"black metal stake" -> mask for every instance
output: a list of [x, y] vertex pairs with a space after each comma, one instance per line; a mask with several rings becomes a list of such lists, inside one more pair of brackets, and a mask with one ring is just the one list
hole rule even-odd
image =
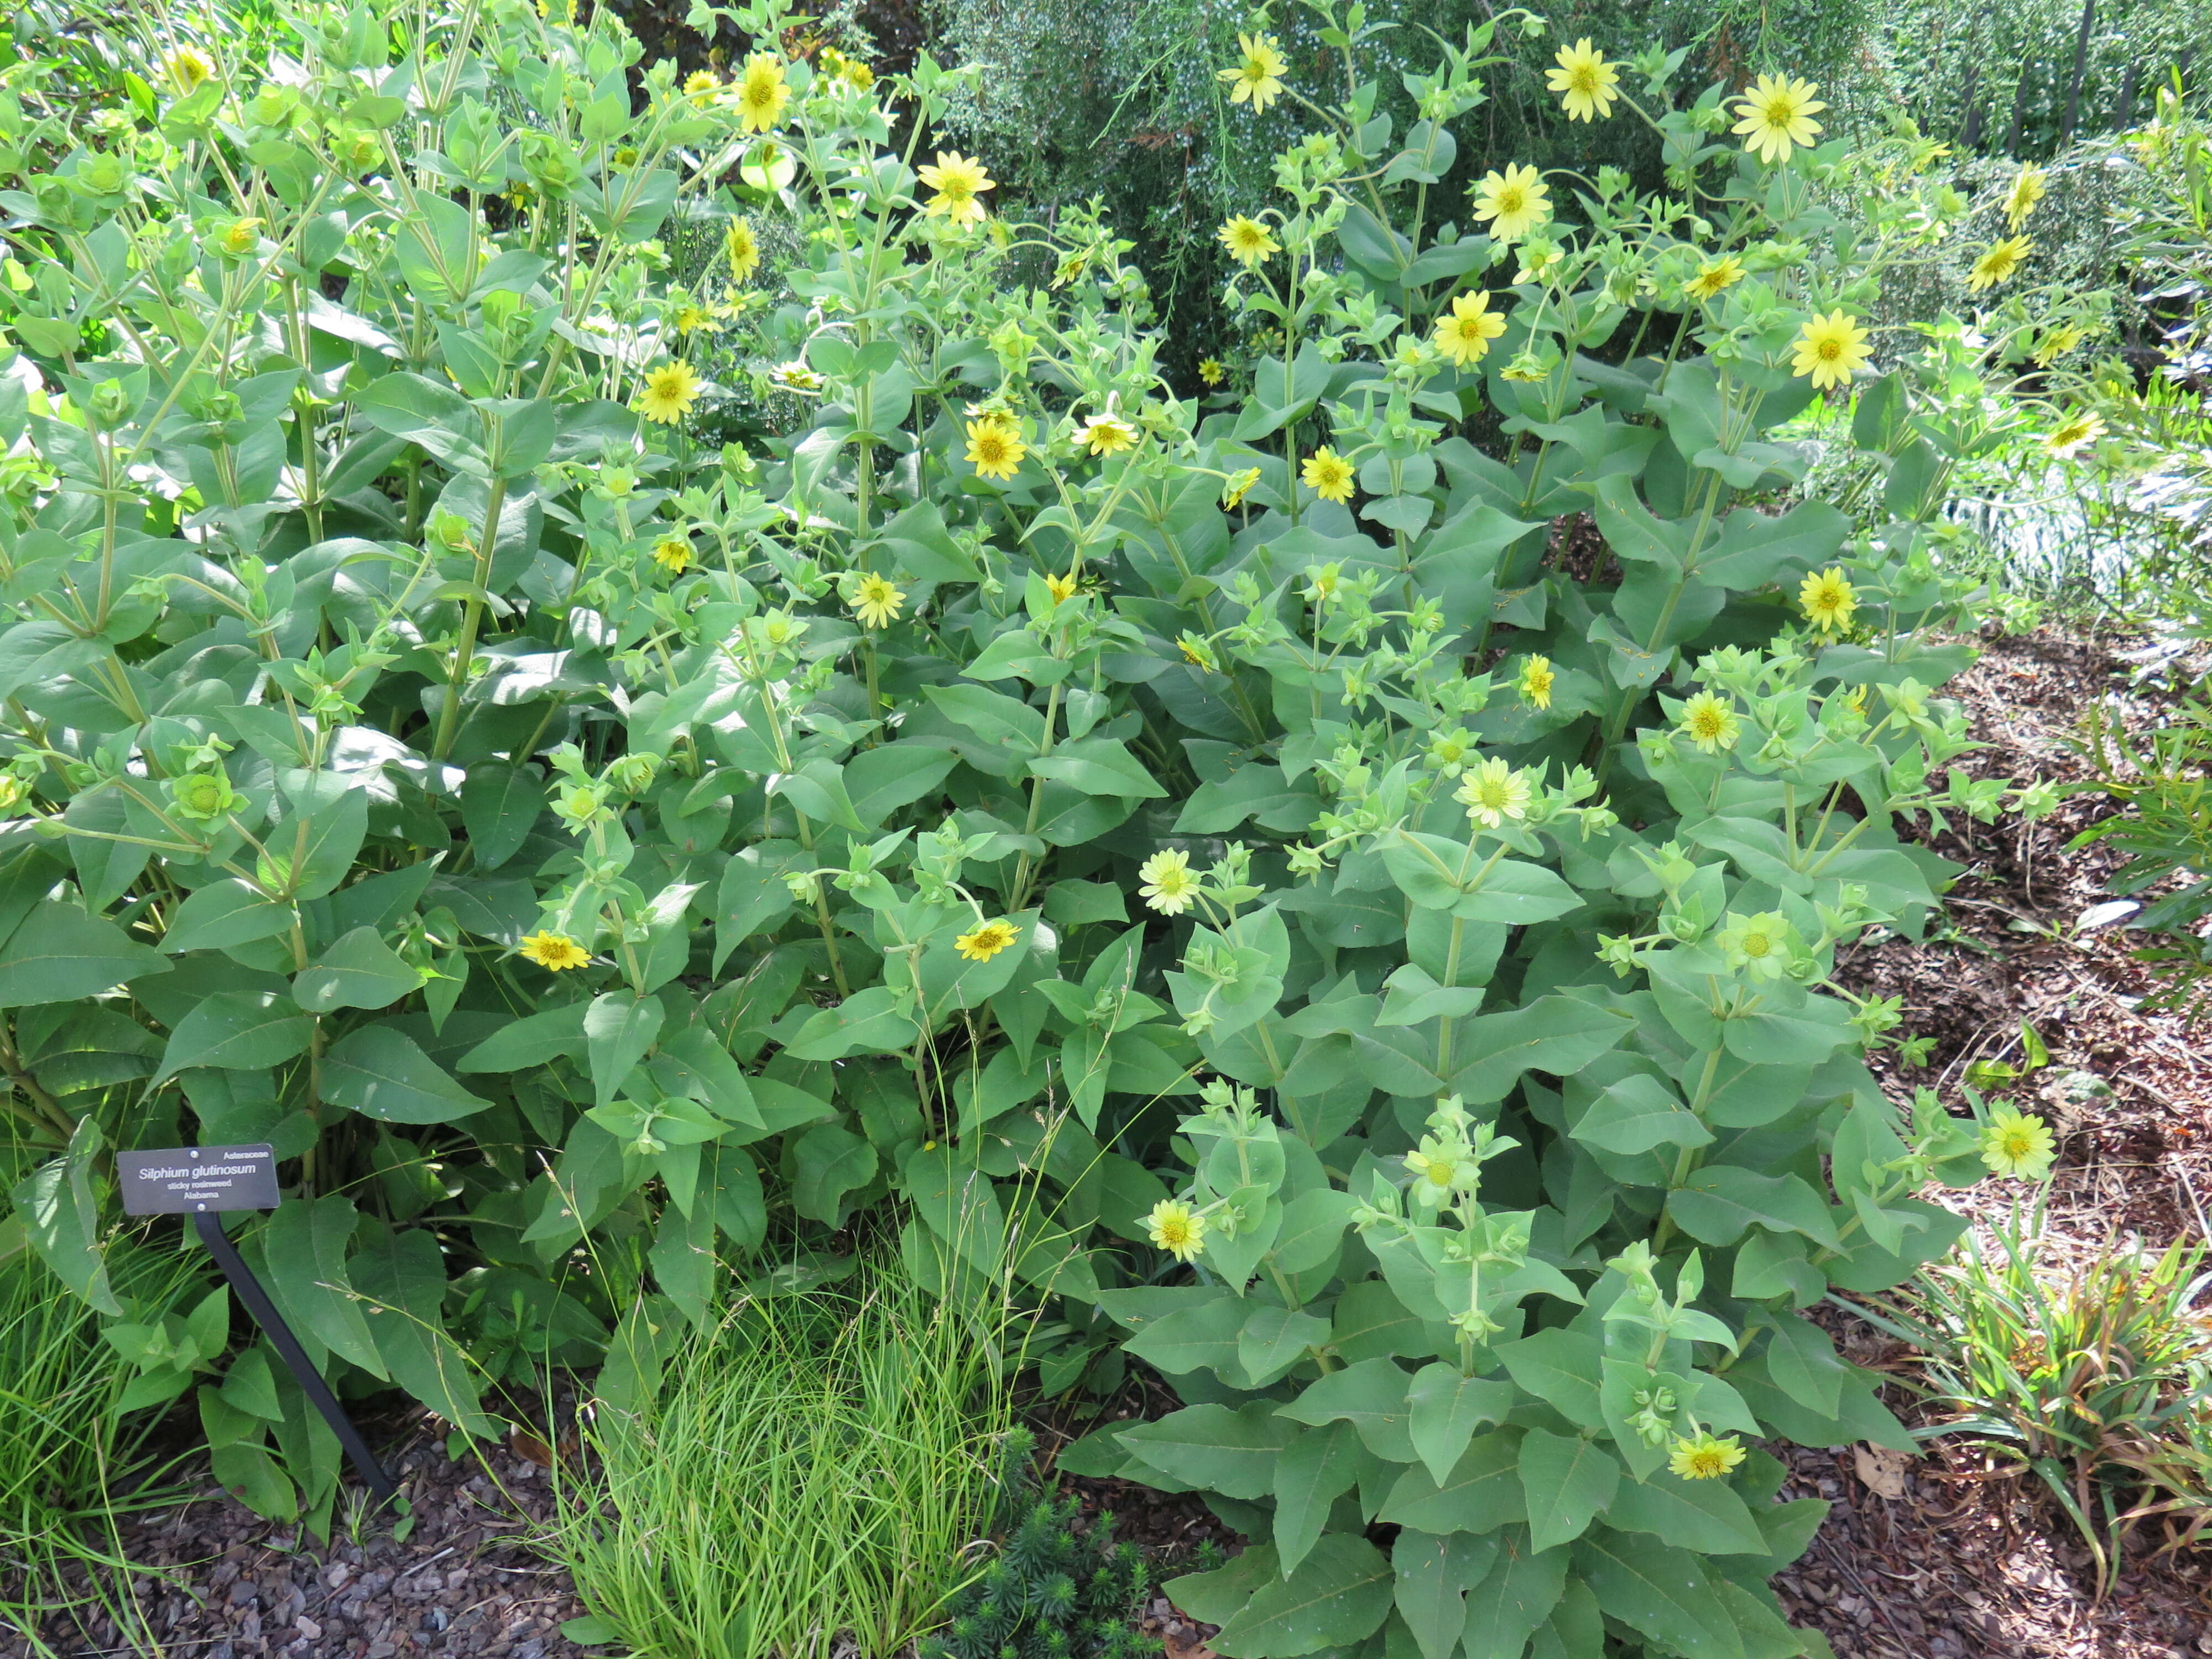
[[2062, 145], [2071, 139], [2077, 120], [2092, 31], [2094, 27], [2095, 0], [2084, 0], [2077, 38], [2069, 92], [2060, 135]]
[[339, 1440], [365, 1484], [383, 1501], [397, 1498], [398, 1491], [299, 1343], [297, 1338], [224, 1233], [219, 1214], [201, 1209], [192, 1218], [197, 1232], [251, 1314], [276, 1348], [297, 1382]]

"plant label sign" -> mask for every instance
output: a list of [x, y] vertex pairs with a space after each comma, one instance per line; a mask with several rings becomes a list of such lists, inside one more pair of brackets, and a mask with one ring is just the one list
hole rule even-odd
[[124, 1210], [132, 1215], [167, 1214], [275, 1209], [280, 1201], [272, 1147], [266, 1144], [177, 1148], [118, 1152], [117, 1159]]

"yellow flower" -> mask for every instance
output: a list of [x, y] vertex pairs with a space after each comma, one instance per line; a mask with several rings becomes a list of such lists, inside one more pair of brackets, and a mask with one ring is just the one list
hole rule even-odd
[[1046, 574], [1042, 580], [1055, 602], [1063, 603], [1073, 597], [1079, 588], [1079, 578], [1073, 571], [1066, 574]]
[[1524, 703], [1541, 710], [1550, 708], [1556, 677], [1553, 665], [1547, 657], [1540, 654], [1530, 656], [1524, 664], [1517, 682], [1517, 690]]
[[1797, 597], [1807, 618], [1822, 633], [1843, 632], [1850, 627], [1856, 605], [1855, 591], [1839, 568], [1834, 568], [1805, 575]]
[[718, 330], [720, 325], [708, 311], [695, 304], [686, 304], [678, 307], [672, 319], [680, 334], [687, 336], [702, 329], [712, 331]]
[[195, 47], [186, 46], [171, 55], [164, 61], [163, 69], [167, 79], [179, 94], [189, 94], [215, 75], [215, 64], [206, 54]]
[[1255, 268], [1279, 250], [1279, 246], [1265, 225], [1248, 216], [1234, 216], [1218, 230], [1218, 239], [1235, 259], [1248, 269]]
[[1242, 59], [1236, 68], [1217, 71], [1217, 79], [1231, 83], [1231, 97], [1233, 103], [1250, 102], [1255, 113], [1261, 112], [1285, 89], [1281, 76], [1288, 66], [1273, 37], [1266, 34], [1254, 35], [1240, 33], [1237, 40]]
[[688, 540], [668, 537], [657, 542], [652, 551], [652, 559], [672, 574], [680, 574], [690, 566], [694, 550]]
[[1155, 1246], [1170, 1253], [1179, 1261], [1188, 1263], [1201, 1251], [1207, 1224], [1203, 1216], [1181, 1200], [1166, 1200], [1158, 1203], [1145, 1218], [1148, 1234]]
[[1609, 117], [1611, 106], [1618, 97], [1619, 70], [1594, 49], [1587, 36], [1556, 53], [1556, 67], [1547, 72], [1548, 89], [1563, 94], [1563, 104], [1569, 118], [1589, 121]]
[[1793, 374], [1810, 377], [1814, 388], [1822, 390], [1847, 385], [1854, 373], [1865, 366], [1870, 355], [1867, 333], [1841, 308], [1824, 315], [1816, 313], [1804, 324], [1794, 347]]
[[1198, 893], [1199, 879], [1190, 872], [1188, 856], [1179, 850], [1164, 849], [1147, 859], [1139, 867], [1139, 895], [1152, 909], [1171, 917], [1188, 908]]
[[253, 252], [259, 245], [262, 220], [259, 216], [246, 216], [233, 220], [216, 234], [215, 239], [218, 252], [234, 258], [243, 258]]
[[749, 221], [741, 217], [732, 221], [726, 232], [725, 252], [735, 279], [744, 283], [758, 270], [760, 257], [757, 239]]
[[966, 424], [967, 447], [964, 458], [975, 467], [979, 476], [1000, 481], [1013, 478], [1027, 451], [1012, 425], [994, 415]]
[[2089, 411], [2071, 416], [2041, 440], [2042, 447], [2053, 457], [2067, 458], [2105, 434], [2106, 427], [2100, 416]]
[[2047, 175], [2041, 168], [2026, 164], [2016, 177], [2007, 195], [2004, 210], [2008, 228], [2017, 232], [2033, 209], [2048, 194]]
[[904, 597], [902, 591], [884, 576], [872, 573], [862, 575], [849, 603], [857, 617], [867, 629], [885, 628], [898, 617]]
[[1217, 386], [1221, 384], [1226, 374], [1223, 366], [1216, 358], [1206, 357], [1199, 363], [1197, 372], [1203, 383], [1209, 387]]
[[1532, 349], [1522, 349], [1499, 373], [1507, 380], [1522, 383], [1536, 383], [1547, 380], [1551, 368], [1543, 356]]
[[1506, 821], [1525, 818], [1531, 793], [1526, 778], [1498, 757], [1487, 758], [1464, 777], [1454, 797], [1466, 806], [1469, 820], [1483, 828], [1496, 829]]
[[1248, 492], [1261, 476], [1259, 467], [1249, 467], [1232, 475], [1225, 481], [1222, 498], [1224, 509], [1232, 509], [1241, 505]]
[[1302, 481], [1322, 499], [1340, 505], [1351, 500], [1356, 474], [1350, 462], [1326, 445], [1304, 459], [1301, 471]]
[[744, 130], [764, 133], [771, 131], [778, 123], [792, 93], [784, 78], [784, 64], [779, 58], [768, 53], [756, 53], [747, 58], [739, 86], [737, 101]]
[[2054, 1159], [2054, 1138], [2048, 1126], [2039, 1117], [2025, 1115], [2010, 1107], [2002, 1107], [1994, 1112], [1980, 1134], [1980, 1152], [1985, 1164], [1993, 1173], [2039, 1181], [2047, 1174]]
[[1741, 734], [1741, 722], [1730, 707], [1711, 693], [1701, 691], [1690, 698], [1682, 710], [1679, 729], [1691, 738], [1699, 751], [1709, 754], [1734, 748]]
[[1449, 314], [1440, 314], [1436, 321], [1433, 339], [1439, 351], [1457, 367], [1465, 368], [1480, 360], [1487, 353], [1490, 341], [1501, 336], [1506, 328], [1504, 317], [1489, 310], [1490, 295], [1486, 290], [1454, 296]]
[[1742, 1462], [1747, 1454], [1734, 1436], [1717, 1438], [1706, 1431], [1692, 1438], [1677, 1438], [1668, 1466], [1672, 1473], [1686, 1480], [1722, 1478]]
[[1423, 1136], [1415, 1150], [1403, 1156], [1403, 1165], [1421, 1182], [1438, 1191], [1423, 1195], [1436, 1202], [1439, 1194], [1451, 1188], [1461, 1175], [1462, 1163], [1454, 1149], [1431, 1136]]
[[573, 939], [564, 934], [541, 932], [524, 937], [520, 943], [520, 954], [527, 960], [554, 972], [581, 968], [589, 962], [588, 953]]
[[683, 83], [683, 91], [694, 103], [703, 106], [710, 101], [721, 83], [712, 71], [702, 70], [689, 76]]
[[1498, 241], [1510, 244], [1551, 219], [1547, 189], [1535, 168], [1509, 164], [1502, 173], [1492, 169], [1478, 184], [1472, 216], [1488, 222], [1489, 234]]
[[647, 372], [636, 406], [646, 419], [658, 423], [673, 425], [680, 422], [698, 398], [701, 380], [687, 363], [676, 361]]
[[1017, 930], [1010, 922], [1001, 920], [982, 924], [973, 931], [957, 937], [954, 942], [957, 951], [963, 958], [975, 962], [987, 962], [1015, 943], [1018, 936]]
[[823, 385], [822, 377], [809, 368], [803, 361], [793, 360], [776, 366], [770, 373], [771, 380], [785, 389], [798, 392], [817, 392]]
[[2034, 362], [2040, 367], [2047, 367], [2070, 351], [2081, 343], [2085, 331], [2075, 325], [2063, 325], [2051, 331], [2036, 347], [2033, 354]]
[[1091, 416], [1078, 434], [1079, 439], [1087, 444], [1091, 453], [1095, 456], [1109, 456], [1133, 448], [1139, 441], [1139, 434], [1133, 424], [1121, 416], [1110, 412]]
[[947, 216], [953, 223], [980, 222], [987, 217], [980, 192], [996, 188], [979, 159], [964, 157], [956, 151], [939, 151], [934, 165], [924, 165], [918, 169], [921, 180], [934, 192], [924, 210], [931, 216]]
[[1968, 273], [1967, 284], [1970, 291], [1978, 292], [1995, 286], [2010, 278], [2035, 248], [2032, 238], [2016, 236], [1996, 241], [1976, 259]]
[[1178, 639], [1180, 652], [1185, 662], [1206, 672], [1218, 672], [1211, 651], [1205, 642], [1185, 632]]
[[1686, 284], [1686, 291], [1691, 297], [1702, 301], [1710, 301], [1742, 278], [1746, 273], [1744, 266], [1736, 256], [1729, 254], [1701, 261], [1698, 274]]
[[1814, 99], [1815, 84], [1790, 77], [1762, 75], [1735, 107], [1740, 118], [1731, 131], [1746, 137], [1746, 149], [1773, 164], [1787, 161], [1795, 146], [1811, 146], [1822, 126], [1808, 118], [1827, 108], [1826, 102]]

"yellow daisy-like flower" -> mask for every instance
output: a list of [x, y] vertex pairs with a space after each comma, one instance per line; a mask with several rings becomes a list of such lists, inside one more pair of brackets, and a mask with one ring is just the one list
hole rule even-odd
[[1517, 689], [1523, 703], [1540, 710], [1549, 709], [1557, 675], [1548, 657], [1539, 654], [1530, 656], [1524, 664], [1517, 681]]
[[1698, 273], [1684, 287], [1690, 297], [1701, 301], [1710, 301], [1743, 278], [1746, 273], [1741, 261], [1733, 253], [1701, 261]]
[[687, 362], [673, 362], [647, 372], [636, 406], [647, 420], [672, 426], [679, 423], [696, 402], [702, 381]]
[[2051, 1131], [2041, 1118], [2021, 1113], [2009, 1106], [1996, 1109], [1980, 1133], [1979, 1148], [1984, 1163], [1995, 1174], [2039, 1181], [2048, 1173], [2055, 1157], [2055, 1142]]
[[781, 59], [771, 54], [756, 53], [747, 58], [739, 85], [737, 100], [744, 131], [764, 133], [771, 131], [779, 122], [791, 94]]
[[1139, 441], [1139, 434], [1134, 425], [1121, 416], [1110, 412], [1091, 416], [1078, 434], [1079, 439], [1085, 443], [1093, 456], [1109, 456], [1133, 449]]
[[1802, 582], [1797, 599], [1807, 618], [1823, 634], [1844, 632], [1850, 627], [1856, 605], [1856, 592], [1839, 568], [1832, 568], [1815, 574], [1808, 573]]
[[1531, 793], [1526, 778], [1502, 759], [1492, 757], [1468, 773], [1455, 793], [1455, 799], [1465, 805], [1469, 820], [1483, 828], [1497, 829], [1508, 820], [1519, 820], [1526, 817]]
[[1232, 103], [1249, 102], [1255, 113], [1261, 112], [1285, 90], [1281, 76], [1287, 68], [1286, 60], [1280, 55], [1275, 38], [1265, 34], [1253, 35], [1240, 33], [1237, 40], [1242, 60], [1235, 68], [1217, 71], [1217, 79], [1230, 83]]
[[898, 617], [905, 597], [902, 590], [884, 577], [870, 572], [860, 578], [849, 601], [852, 610], [866, 629], [885, 629]]
[[719, 330], [720, 324], [708, 310], [694, 304], [686, 304], [677, 308], [672, 319], [680, 334], [685, 336], [703, 329], [710, 331]]
[[2014, 236], [1995, 242], [1975, 260], [1967, 276], [1969, 291], [1980, 292], [2001, 283], [2013, 276], [2035, 248], [2032, 240], [2025, 236]]
[[1079, 587], [1079, 577], [1073, 572], [1065, 574], [1046, 574], [1042, 579], [1047, 588], [1055, 602], [1063, 603], [1073, 597]]
[[810, 392], [820, 390], [823, 383], [820, 374], [813, 371], [802, 361], [794, 360], [776, 366], [770, 373], [771, 380], [785, 389], [796, 392]]
[[1000, 920], [983, 924], [971, 932], [957, 936], [954, 941], [956, 951], [963, 958], [978, 963], [987, 962], [1015, 943], [1018, 936], [1018, 931], [1009, 921]]
[[555, 972], [580, 968], [589, 962], [589, 955], [576, 941], [565, 934], [541, 932], [523, 937], [520, 943], [520, 954], [528, 961]]
[[1188, 1263], [1200, 1253], [1207, 1227], [1205, 1218], [1185, 1202], [1167, 1199], [1158, 1203], [1145, 1218], [1147, 1233], [1155, 1246], [1170, 1253], [1180, 1262]]
[[1304, 460], [1301, 470], [1302, 481], [1324, 500], [1341, 505], [1352, 498], [1356, 472], [1349, 461], [1325, 445]]
[[689, 76], [683, 83], [683, 91], [695, 104], [703, 106], [711, 101], [720, 84], [717, 76], [709, 70], [702, 70]]
[[1224, 509], [1232, 509], [1241, 505], [1249, 490], [1261, 477], [1261, 469], [1255, 466], [1245, 468], [1232, 475], [1225, 481], [1222, 498]]
[[1218, 386], [1226, 376], [1224, 366], [1215, 358], [1208, 357], [1200, 361], [1196, 369], [1202, 382], [1209, 387]]
[[2084, 337], [2084, 330], [2075, 325], [2063, 325], [2051, 331], [2039, 343], [2033, 354], [2033, 361], [2040, 367], [2048, 367], [2077, 346]]
[[163, 73], [179, 94], [189, 94], [215, 75], [215, 65], [211, 59], [197, 47], [186, 46], [172, 54], [163, 63]]
[[2016, 232], [2048, 191], [2047, 173], [2037, 167], [2027, 165], [2016, 176], [2008, 193], [2004, 204], [2004, 211], [2008, 228]]
[[758, 270], [760, 255], [757, 239], [749, 221], [741, 217], [732, 221], [726, 232], [725, 253], [736, 281], [746, 281]]
[[1139, 866], [1139, 895], [1150, 908], [1161, 914], [1174, 917], [1188, 908], [1197, 896], [1199, 881], [1190, 870], [1188, 856], [1178, 849], [1164, 849], [1149, 858]]
[[1556, 67], [1547, 71], [1548, 89], [1562, 94], [1565, 111], [1571, 120], [1591, 121], [1609, 117], [1612, 105], [1618, 99], [1619, 67], [1605, 60], [1586, 36], [1556, 52]]
[[1217, 237], [1233, 258], [1248, 269], [1256, 268], [1279, 250], [1279, 246], [1264, 224], [1245, 215], [1234, 216], [1218, 229]]
[[1735, 1437], [1716, 1437], [1708, 1431], [1702, 1431], [1693, 1438], [1677, 1438], [1668, 1464], [1671, 1473], [1685, 1480], [1722, 1479], [1744, 1460], [1746, 1453]]
[[1013, 478], [1028, 451], [1012, 424], [994, 416], [967, 423], [965, 429], [968, 441], [964, 458], [974, 465], [979, 476], [999, 481]]
[[1827, 108], [1826, 103], [1814, 98], [1815, 84], [1784, 76], [1759, 76], [1735, 108], [1740, 118], [1731, 131], [1746, 138], [1746, 149], [1771, 163], [1786, 162], [1796, 146], [1810, 146], [1822, 127], [1809, 117]]
[[693, 559], [693, 548], [688, 540], [668, 537], [658, 541], [651, 552], [653, 561], [673, 574], [680, 574], [689, 568]]
[[1452, 1187], [1460, 1172], [1461, 1161], [1452, 1149], [1431, 1136], [1423, 1136], [1416, 1150], [1403, 1156], [1403, 1165], [1420, 1182], [1438, 1191], [1424, 1195], [1432, 1199]]
[[1804, 324], [1794, 345], [1793, 374], [1810, 377], [1814, 388], [1823, 390], [1848, 385], [1854, 373], [1865, 367], [1870, 355], [1867, 334], [1847, 313], [1839, 308], [1826, 315], [1816, 313]]
[[2046, 452], [2054, 457], [2069, 458], [2105, 434], [2107, 427], [2100, 416], [2089, 411], [2070, 416], [2040, 441]]
[[1492, 169], [1475, 186], [1476, 202], [1470, 212], [1476, 220], [1487, 222], [1490, 234], [1498, 241], [1511, 244], [1550, 220], [1552, 215], [1547, 190], [1535, 167], [1509, 164], [1502, 173]]
[[917, 169], [922, 183], [934, 192], [924, 210], [928, 216], [947, 217], [954, 223], [981, 222], [987, 216], [980, 192], [996, 188], [979, 158], [964, 157], [956, 151], [939, 151], [934, 165], [925, 165]]
[[1692, 696], [1682, 709], [1679, 728], [1701, 752], [1711, 754], [1734, 747], [1741, 736], [1741, 722], [1732, 708], [1712, 693], [1701, 691]]
[[1440, 352], [1456, 367], [1465, 368], [1480, 360], [1488, 352], [1490, 342], [1502, 335], [1506, 326], [1504, 316], [1489, 311], [1490, 295], [1486, 290], [1454, 296], [1449, 313], [1437, 317], [1432, 339]]

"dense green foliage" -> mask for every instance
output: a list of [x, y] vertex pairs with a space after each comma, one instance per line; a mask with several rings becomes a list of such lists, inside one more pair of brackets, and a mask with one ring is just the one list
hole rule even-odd
[[[730, 1263], [788, 1288], [880, 1211], [915, 1295], [1053, 1308], [1023, 1347], [1052, 1389], [1111, 1386], [1132, 1355], [1172, 1378], [1186, 1409], [1089, 1443], [1093, 1466], [1198, 1489], [1258, 1546], [1177, 1591], [1232, 1659], [1346, 1649], [1747, 1656], [1802, 1651], [1760, 1586], [1817, 1521], [1739, 1437], [1893, 1440], [1900, 1431], [1802, 1310], [1832, 1286], [1883, 1289], [1948, 1249], [1960, 1224], [1918, 1190], [2039, 1158], [2019, 1118], [1899, 1114], [1863, 1064], [1901, 1014], [1832, 982], [1833, 951], [1874, 921], [1917, 933], [1952, 871], [1903, 832], [2011, 798], [1950, 766], [1971, 744], [1936, 688], [1968, 659], [1949, 630], [1981, 598], [1944, 562], [1948, 480], [1991, 443], [2001, 349], [1955, 319], [1876, 337], [1853, 318], [1978, 205], [1895, 158], [1797, 128], [1808, 90], [1763, 84], [1764, 119], [1659, 50], [1616, 66], [1592, 112], [1660, 150], [1669, 196], [1611, 168], [1538, 188], [1486, 144], [1482, 89], [1538, 32], [1514, 12], [1377, 74], [1402, 41], [1361, 9], [1320, 12], [1298, 66], [1255, 37], [1229, 67], [1243, 119], [1297, 88], [1308, 120], [1220, 231], [1248, 357], [1205, 399], [1176, 397], [1127, 244], [1087, 212], [1045, 228], [993, 213], [986, 167], [929, 137], [971, 83], [925, 59], [899, 80], [768, 52], [680, 86], [604, 12], [580, 26], [504, 2], [443, 17], [361, 4], [295, 21], [302, 46], [260, 80], [207, 42], [174, 41], [152, 110], [86, 129], [0, 100], [21, 165], [4, 431], [27, 440], [2, 526], [0, 969], [10, 1110], [45, 1159], [14, 1193], [28, 1241], [76, 1294], [116, 1318], [105, 1196], [112, 1145], [270, 1139], [285, 1161], [286, 1204], [234, 1224], [286, 1311], [347, 1391], [398, 1386], [465, 1431], [489, 1429], [486, 1388], [605, 1358], [601, 1395], [656, 1433], [655, 1397], [753, 1421], [782, 1361], [731, 1373], [720, 1310]], [[264, 1511], [328, 1513], [337, 1460], [258, 1345], [196, 1395], [227, 1480]], [[1794, 420], [1843, 391], [1857, 402], [1823, 439], [1850, 509], [1814, 497]], [[640, 1429], [636, 1516], [708, 1491]], [[220, 1357], [141, 1334], [148, 1396], [177, 1397]], [[582, 1516], [577, 1537], [647, 1601], [661, 1571]], [[788, 7], [695, 14], [781, 42]], [[723, 255], [671, 287], [665, 263], [703, 240]]]

